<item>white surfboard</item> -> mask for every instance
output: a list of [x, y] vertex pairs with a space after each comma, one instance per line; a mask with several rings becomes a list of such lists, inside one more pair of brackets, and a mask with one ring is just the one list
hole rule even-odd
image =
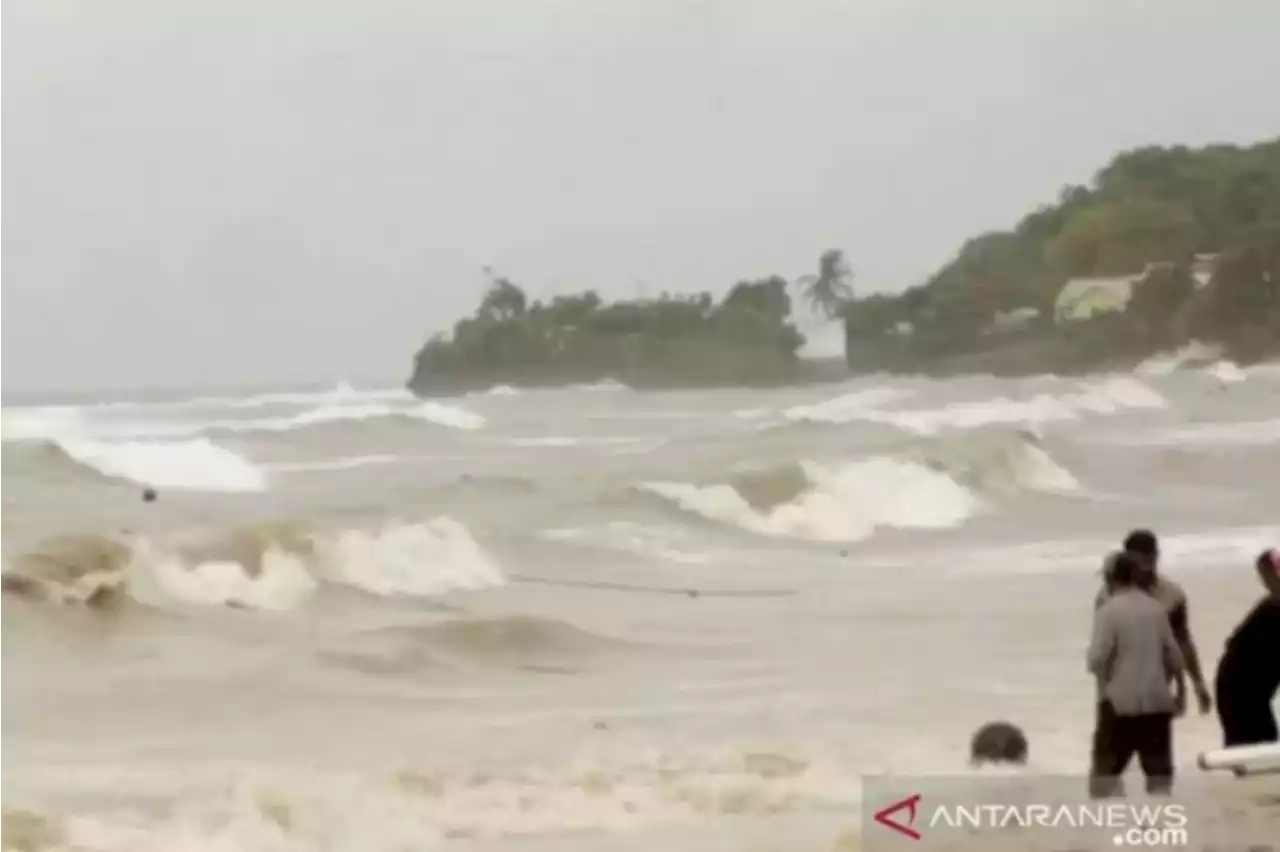
[[1260, 744], [1219, 749], [1200, 753], [1197, 762], [1200, 768], [1207, 771], [1220, 770], [1232, 771], [1238, 775], [1247, 775], [1280, 773], [1280, 744]]

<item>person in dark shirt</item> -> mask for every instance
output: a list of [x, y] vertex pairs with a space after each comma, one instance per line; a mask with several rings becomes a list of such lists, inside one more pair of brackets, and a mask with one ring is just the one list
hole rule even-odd
[[1229, 637], [1215, 677], [1215, 691], [1225, 747], [1278, 742], [1280, 735], [1271, 705], [1280, 684], [1280, 548], [1263, 552], [1256, 561], [1255, 567], [1267, 593], [1246, 616]]
[[[1148, 575], [1141, 585], [1166, 608], [1170, 623], [1185, 663], [1185, 673], [1191, 680], [1200, 713], [1207, 714], [1212, 708], [1212, 698], [1201, 668], [1195, 643], [1191, 633], [1187, 597], [1182, 587], [1159, 572], [1159, 548], [1157, 536], [1148, 529], [1134, 529], [1126, 536], [1122, 545], [1124, 551], [1136, 558]], [[1185, 691], [1183, 681], [1179, 678], [1176, 715], [1181, 715], [1185, 706]], [[1098, 595], [1094, 605], [1099, 607], [1108, 594], [1105, 587]]]

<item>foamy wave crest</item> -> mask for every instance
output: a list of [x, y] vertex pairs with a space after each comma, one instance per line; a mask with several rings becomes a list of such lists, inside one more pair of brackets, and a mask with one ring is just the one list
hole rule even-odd
[[1138, 436], [1125, 435], [1113, 436], [1106, 442], [1124, 446], [1199, 447], [1256, 447], [1280, 444], [1280, 417], [1268, 420], [1201, 424], [1145, 433]]
[[1216, 379], [1223, 384], [1233, 384], [1245, 381], [1249, 376], [1235, 363], [1228, 360], [1219, 360], [1204, 369], [1204, 373], [1208, 376]]
[[169, 779], [156, 780], [157, 791], [135, 801], [113, 795], [107, 807], [80, 806], [75, 813], [5, 808], [5, 838], [14, 848], [103, 852], [397, 852], [450, 847], [487, 848], [522, 841], [533, 848], [559, 848], [565, 837], [585, 838], [585, 843], [570, 841], [571, 849], [614, 848], [619, 833], [666, 828], [660, 838], [696, 832], [714, 818], [857, 812], [861, 785], [848, 757], [828, 749], [778, 748], [591, 749], [589, 754], [558, 762], [487, 768], [406, 766], [377, 773], [335, 773], [272, 771], [243, 768], [219, 783], [192, 784], [177, 792]]
[[476, 543], [464, 525], [449, 517], [439, 517], [421, 524], [389, 525], [374, 531], [355, 530], [345, 531], [321, 541], [316, 548], [316, 562], [326, 579], [346, 584], [380, 595], [404, 594], [431, 595], [456, 590], [483, 588], [502, 584], [502, 573]]
[[881, 528], [940, 529], [956, 527], [1001, 499], [1028, 493], [1063, 495], [1079, 491], [1081, 484], [1026, 431], [1001, 430], [970, 433], [947, 439], [933, 439], [898, 457], [878, 456], [850, 463], [827, 464], [805, 461], [734, 473], [718, 483], [703, 485], [674, 482], [648, 483], [640, 487], [704, 517], [756, 533], [828, 541], [862, 540]]
[[75, 407], [67, 406], [41, 406], [43, 407], [8, 409], [4, 410], [2, 428], [4, 442], [38, 440], [63, 435], [80, 433], [85, 420]]
[[285, 432], [312, 427], [385, 418], [403, 418], [455, 429], [474, 430], [486, 426], [485, 418], [460, 406], [435, 401], [419, 402], [409, 405], [397, 401], [363, 401], [327, 403], [289, 416], [263, 417], [248, 419], [148, 419], [134, 415], [124, 418], [94, 412], [93, 407], [78, 409], [74, 407], [40, 407], [5, 411], [3, 429], [4, 441], [93, 439], [98, 440], [123, 440], [149, 438], [166, 439], [188, 438], [211, 433]]
[[954, 404], [938, 409], [884, 411], [872, 410], [858, 412], [855, 417], [860, 420], [885, 423], [919, 434], [932, 434], [944, 429], [966, 429], [994, 425], [1035, 424], [1078, 419], [1087, 414], [1108, 415], [1130, 410], [1147, 410], [1164, 408], [1167, 403], [1160, 394], [1134, 378], [1121, 376], [1087, 383], [1078, 392], [1063, 394], [1041, 394], [1022, 400], [1003, 398]]
[[64, 440], [56, 443], [71, 459], [103, 475], [161, 489], [214, 492], [259, 492], [267, 489], [268, 481], [264, 472], [252, 462], [206, 439], [195, 439], [183, 441], [133, 441], [111, 442], [88, 440]]
[[395, 463], [400, 459], [396, 456], [385, 454], [372, 454], [368, 455], [295, 462], [281, 462], [268, 465], [271, 470], [276, 471], [295, 473], [316, 472], [327, 472], [356, 469], [362, 467]]
[[302, 556], [281, 547], [271, 546], [258, 553], [252, 563], [247, 564], [227, 558], [190, 559], [180, 551], [168, 549], [148, 539], [139, 539], [134, 548], [129, 587], [132, 596], [147, 603], [158, 603], [168, 599], [184, 603], [204, 605], [227, 605], [258, 610], [281, 611], [294, 609], [310, 597], [317, 585]]
[[236, 432], [268, 431], [281, 432], [321, 425], [393, 417], [402, 417], [425, 421], [450, 428], [469, 430], [481, 429], [486, 423], [484, 418], [459, 406], [430, 401], [407, 407], [385, 403], [364, 403], [356, 405], [337, 405], [320, 407], [289, 417], [239, 421], [224, 421], [201, 424], [196, 427], [201, 430], [224, 430]]
[[642, 443], [644, 439], [633, 437], [619, 436], [615, 437], [601, 436], [580, 437], [564, 436], [541, 436], [535, 437], [514, 438], [504, 442], [512, 446], [528, 448], [567, 448], [585, 446], [621, 446]]
[[133, 553], [131, 544], [125, 540], [91, 535], [60, 537], [47, 542], [36, 550], [22, 554], [10, 564], [7, 560], [3, 572], [3, 591], [7, 595], [46, 600], [52, 603], [100, 608], [112, 607], [120, 603], [127, 595], [126, 573]]
[[340, 382], [328, 390], [316, 392], [280, 392], [260, 394], [242, 398], [205, 398], [192, 401], [203, 404], [223, 404], [235, 408], [253, 408], [277, 405], [321, 406], [339, 404], [356, 400], [379, 401], [388, 401], [411, 400], [413, 396], [404, 388], [395, 388], [376, 390], [358, 390], [345, 382]]
[[608, 378], [594, 383], [580, 384], [569, 385], [570, 389], [577, 391], [598, 392], [612, 392], [631, 391], [630, 387], [612, 378]]
[[295, 609], [309, 599], [322, 581], [344, 585], [379, 595], [436, 595], [458, 590], [476, 589], [502, 584], [503, 575], [462, 524], [445, 516], [418, 523], [388, 523], [376, 528], [310, 531], [275, 524], [237, 530], [224, 538], [193, 543], [134, 536], [107, 537], [85, 536], [56, 540], [20, 557], [4, 571], [5, 592], [56, 603], [99, 607], [126, 598], [159, 607], [173, 602], [276, 611]]
[[1173, 352], [1160, 353], [1145, 360], [1134, 371], [1140, 375], [1155, 376], [1168, 375], [1188, 366], [1207, 365], [1221, 358], [1222, 352], [1221, 347], [1197, 341], [1193, 341]]
[[943, 473], [919, 463], [886, 457], [876, 457], [833, 468], [806, 461], [787, 475], [747, 477], [735, 484], [698, 485], [678, 482], [651, 482], [641, 487], [703, 517], [760, 534], [801, 538], [819, 541], [853, 541], [867, 538], [880, 528], [933, 529], [957, 527], [983, 508], [976, 494]]
[[838, 396], [819, 403], [792, 407], [784, 411], [783, 415], [787, 420], [842, 424], [852, 422], [861, 418], [866, 412], [875, 410], [889, 402], [897, 400], [909, 395], [909, 391], [887, 387], [875, 387]]
[[1066, 494], [1078, 491], [1081, 485], [1074, 475], [1042, 448], [1035, 436], [1024, 430], [1000, 431], [965, 433], [957, 440], [940, 441], [922, 450], [921, 456], [930, 466], [940, 470], [984, 494], [1007, 496], [1029, 491], [1054, 494]]

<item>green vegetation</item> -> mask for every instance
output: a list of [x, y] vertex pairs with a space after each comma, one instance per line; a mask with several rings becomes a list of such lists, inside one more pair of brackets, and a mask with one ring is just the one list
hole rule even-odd
[[[1220, 145], [1198, 149], [1148, 147], [1120, 154], [1086, 187], [1066, 186], [1056, 202], [1027, 215], [1011, 230], [983, 234], [964, 243], [956, 257], [923, 284], [893, 296], [876, 295], [849, 301], [844, 307], [850, 363], [855, 369], [906, 368], [948, 364], [955, 368], [1026, 370], [1088, 368], [1108, 362], [1135, 358], [1194, 339], [1222, 343], [1235, 358], [1252, 359], [1280, 353], [1280, 138], [1247, 147]], [[1066, 282], [1076, 277], [1134, 276], [1133, 294], [1124, 311], [1055, 326], [1054, 303]], [[1000, 323], [1016, 311], [1027, 321]], [[1195, 273], [1200, 272], [1208, 286], [1196, 286]]]
[[[822, 253], [815, 272], [795, 282], [800, 296], [823, 314], [844, 318], [849, 365], [856, 370], [984, 371], [1013, 373], [1085, 370], [1136, 359], [1195, 339], [1223, 344], [1230, 356], [1243, 361], [1280, 355], [1280, 142], [1280, 138], [1250, 146], [1150, 147], [1119, 154], [1089, 185], [1064, 187], [1056, 202], [1028, 214], [1010, 230], [982, 234], [965, 243], [954, 258], [927, 281], [898, 294], [855, 296], [848, 264], [840, 249]], [[792, 324], [788, 281], [772, 276], [738, 283], [718, 303], [709, 292], [605, 303], [593, 290], [534, 303], [509, 279], [493, 276], [475, 313], [455, 323], [451, 334], [434, 336], [419, 350], [409, 387], [420, 393], [446, 392], [497, 383], [536, 384], [595, 381], [609, 376], [634, 385], [727, 385], [775, 383], [825, 377], [804, 366], [796, 354], [805, 340]], [[1122, 289], [1131, 294], [1121, 310], [1069, 321], [1055, 320], [1055, 304], [1070, 279], [1122, 277]]]
[[418, 393], [444, 392], [489, 384], [542, 384], [595, 381], [610, 377], [634, 385], [719, 385], [785, 382], [799, 378], [798, 351], [805, 339], [790, 322], [791, 302], [786, 279], [773, 276], [759, 280], [739, 282], [717, 303], [709, 292], [606, 303], [593, 291], [555, 297], [547, 302], [530, 302], [523, 290], [504, 277], [492, 278], [476, 312], [453, 325], [452, 334], [432, 337], [419, 351], [409, 386]]

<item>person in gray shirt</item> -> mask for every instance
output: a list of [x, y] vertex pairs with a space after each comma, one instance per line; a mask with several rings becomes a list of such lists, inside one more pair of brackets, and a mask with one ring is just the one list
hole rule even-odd
[[1119, 778], [1136, 752], [1151, 795], [1171, 792], [1173, 773], [1172, 723], [1177, 707], [1170, 685], [1182, 676], [1184, 663], [1164, 606], [1141, 586], [1148, 575], [1131, 555], [1120, 551], [1108, 557], [1107, 580], [1111, 594], [1095, 609], [1092, 635], [1087, 654], [1088, 669], [1098, 682], [1098, 710], [1093, 742], [1089, 794], [1097, 799], [1124, 794]]

